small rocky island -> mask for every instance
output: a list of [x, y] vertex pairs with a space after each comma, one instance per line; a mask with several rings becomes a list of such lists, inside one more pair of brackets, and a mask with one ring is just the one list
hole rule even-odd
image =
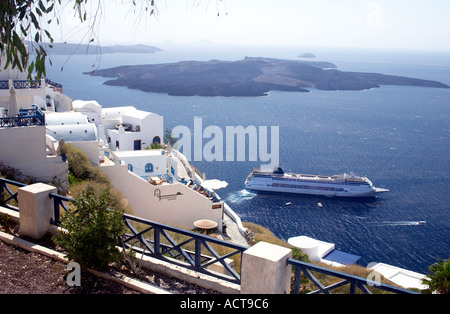
[[311, 89], [328, 90], [361, 90], [379, 87], [383, 85], [397, 85], [448, 88], [450, 87], [440, 82], [374, 73], [350, 72], [339, 71], [335, 65], [329, 62], [289, 60], [246, 57], [245, 59], [236, 61], [221, 61], [217, 60], [205, 61], [185, 61], [173, 63], [129, 66], [123, 66], [86, 73], [95, 76], [114, 78], [105, 82], [104, 84], [116, 86], [123, 86], [148, 92], [164, 93], [179, 96], [263, 96], [272, 91], [284, 91], [307, 92]]
[[311, 53], [303, 53], [298, 56], [300, 58], [316, 58], [316, 55], [315, 55]]

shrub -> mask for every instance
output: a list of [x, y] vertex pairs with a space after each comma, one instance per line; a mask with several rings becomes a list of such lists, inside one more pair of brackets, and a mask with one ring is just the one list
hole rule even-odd
[[269, 229], [257, 224], [246, 222], [243, 224], [247, 228], [253, 233], [253, 243], [250, 244], [253, 245], [261, 241], [262, 241], [289, 248], [293, 249], [293, 258], [299, 260], [306, 262], [310, 262], [308, 256], [309, 255], [304, 254], [301, 250], [291, 245], [285, 241], [276, 237]]
[[98, 182], [110, 184], [110, 181], [106, 174], [102, 172], [100, 168], [92, 166], [92, 165], [88, 157], [82, 150], [75, 147], [71, 145], [66, 143], [63, 147], [63, 151], [62, 153], [67, 155], [67, 160], [68, 160], [71, 183], [76, 182], [76, 180], [84, 181], [85, 180], [90, 180]]
[[101, 269], [106, 267], [112, 262], [119, 261], [121, 254], [116, 247], [118, 243], [118, 238], [125, 232], [125, 226], [122, 218], [123, 214], [123, 210], [108, 210], [107, 207], [109, 203], [109, 189], [106, 189], [102, 195], [98, 197], [93, 193], [88, 193], [83, 191], [78, 199], [75, 203], [76, 211], [68, 212], [61, 218], [61, 228], [53, 240], [60, 245], [66, 250], [69, 260], [77, 262], [84, 267], [100, 268]]
[[0, 162], [0, 177], [15, 181], [16, 181], [28, 184], [32, 181], [32, 178], [23, 174], [21, 171], [13, 167], [4, 164]]

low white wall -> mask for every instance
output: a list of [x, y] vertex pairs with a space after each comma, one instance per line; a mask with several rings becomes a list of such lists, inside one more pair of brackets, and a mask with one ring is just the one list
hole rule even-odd
[[0, 128], [0, 161], [6, 165], [13, 167], [21, 171], [24, 175], [33, 177], [39, 181], [50, 183], [51, 182], [59, 184], [63, 190], [67, 188], [68, 163], [62, 161], [61, 156], [54, 155], [52, 156], [47, 156], [46, 147], [46, 138], [45, 127], [41, 126], [34, 126], [31, 127]]
[[86, 141], [82, 142], [66, 142], [69, 144], [77, 148], [82, 150], [87, 156], [92, 164], [97, 165], [97, 167], [100, 163], [100, 158], [99, 158], [103, 153], [104, 152], [100, 153], [100, 149], [99, 144], [97, 141]]
[[[169, 184], [167, 185], [154, 186], [129, 171], [126, 165], [116, 165], [114, 166], [102, 166], [102, 169], [109, 177], [113, 186], [121, 191], [128, 200], [133, 208], [136, 216], [155, 221], [183, 228], [191, 229], [195, 228], [193, 223], [197, 220], [204, 219], [208, 219], [216, 222], [221, 226], [223, 215], [223, 202], [221, 208], [213, 209], [213, 202], [197, 192], [180, 183]], [[173, 200], [163, 197], [158, 197], [158, 188], [160, 191], [159, 196], [177, 195], [177, 193], [182, 193]]]

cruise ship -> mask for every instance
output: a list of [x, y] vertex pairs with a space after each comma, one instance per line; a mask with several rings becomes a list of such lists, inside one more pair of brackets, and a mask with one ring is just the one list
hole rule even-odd
[[352, 174], [334, 175], [315, 175], [286, 173], [279, 167], [274, 171], [267, 171], [255, 170], [250, 173], [245, 182], [245, 188], [249, 190], [259, 191], [278, 192], [317, 195], [331, 197], [375, 197], [378, 193], [390, 191], [387, 189], [375, 188], [372, 183], [368, 178], [361, 176], [356, 176]]

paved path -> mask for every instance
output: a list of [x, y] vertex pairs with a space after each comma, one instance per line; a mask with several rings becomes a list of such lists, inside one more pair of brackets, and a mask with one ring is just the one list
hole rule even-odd
[[236, 223], [228, 216], [224, 213], [224, 221], [226, 225], [226, 233], [230, 238], [231, 239], [227, 239], [234, 243], [246, 246], [248, 246], [248, 244], [244, 237], [240, 232], [238, 228]]

